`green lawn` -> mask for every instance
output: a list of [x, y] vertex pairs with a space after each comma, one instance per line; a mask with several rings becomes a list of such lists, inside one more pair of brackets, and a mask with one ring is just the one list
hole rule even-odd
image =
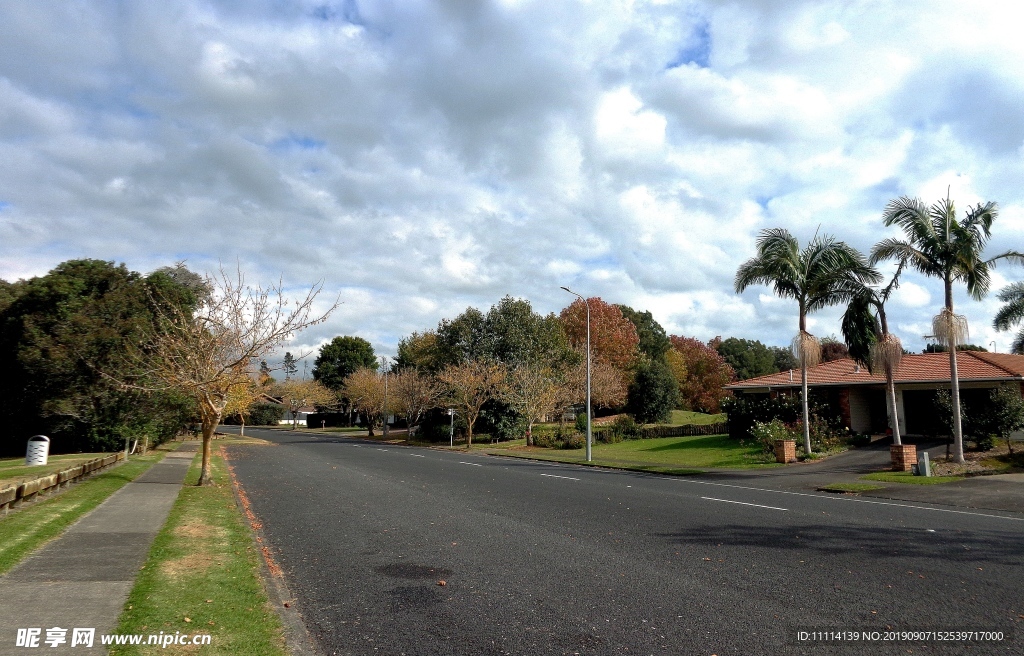
[[4, 517], [0, 517], [0, 574], [6, 572], [30, 553], [58, 535], [68, 526], [93, 509], [128, 482], [135, 479], [166, 454], [167, 450], [153, 449], [145, 456], [131, 456], [128, 462], [73, 485], [64, 492], [50, 499], [33, 502]]
[[667, 423], [658, 425], [678, 426], [683, 425], [705, 425], [726, 422], [726, 414], [707, 414], [698, 412], [678, 410], [673, 410], [670, 420]]
[[867, 474], [860, 477], [861, 479], [885, 482], [924, 485], [933, 485], [953, 482], [955, 481], [964, 480], [965, 476], [944, 476], [940, 477], [934, 476], [929, 477], [921, 476], [915, 476], [910, 472], [902, 472], [889, 471]]
[[182, 648], [165, 650], [158, 647], [117, 646], [110, 654], [200, 653], [209, 655], [286, 656], [281, 621], [270, 606], [259, 577], [259, 558], [251, 534], [235, 502], [230, 476], [221, 455], [215, 451], [211, 459], [211, 471], [215, 485], [197, 488], [200, 458], [196, 458], [166, 524], [156, 538], [120, 618], [117, 633], [172, 634], [176, 632], [211, 635], [211, 644], [189, 651]]
[[[725, 435], [677, 437], [626, 441], [615, 444], [593, 444], [593, 465], [605, 466], [663, 473], [692, 473], [703, 468], [760, 468], [778, 466], [774, 463], [766, 463], [761, 460], [759, 447], [751, 444], [743, 445]], [[585, 449], [565, 450], [501, 446], [497, 448], [482, 443], [478, 448], [490, 453], [543, 460], [585, 464]]]
[[84, 454], [77, 454], [53, 455], [49, 456], [47, 465], [25, 466], [25, 457], [0, 459], [0, 487], [14, 480], [22, 481], [55, 473], [67, 468], [75, 466], [84, 462], [108, 455], [107, 453], [90, 453]]

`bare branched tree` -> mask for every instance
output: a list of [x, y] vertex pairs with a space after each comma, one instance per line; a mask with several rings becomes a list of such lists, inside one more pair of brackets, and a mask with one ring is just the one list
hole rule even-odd
[[291, 413], [293, 430], [298, 426], [298, 414], [301, 408], [308, 406], [329, 406], [337, 404], [338, 398], [334, 393], [316, 380], [309, 379], [305, 380], [292, 378], [276, 384], [271, 389], [270, 394], [282, 404]]
[[441, 405], [444, 391], [436, 379], [413, 368], [406, 368], [391, 376], [391, 383], [390, 392], [395, 409], [405, 417], [411, 436], [415, 427], [419, 424], [426, 412]]
[[507, 379], [500, 393], [500, 398], [527, 419], [527, 446], [532, 446], [532, 431], [533, 425], [553, 413], [563, 404], [567, 383], [564, 372], [538, 362], [521, 363], [508, 372]]
[[202, 424], [203, 445], [202, 466], [199, 485], [210, 484], [210, 454], [213, 435], [232, 399], [246, 395], [241, 391], [251, 387], [257, 378], [260, 362], [301, 330], [324, 321], [337, 305], [333, 305], [322, 314], [314, 315], [313, 305], [323, 285], [313, 285], [303, 299], [291, 300], [286, 298], [281, 283], [267, 287], [248, 285], [240, 269], [230, 276], [222, 268], [218, 275], [206, 279], [209, 295], [200, 299], [196, 309], [185, 308], [179, 304], [158, 302], [160, 316], [159, 329], [148, 342], [135, 349], [131, 357], [142, 367], [143, 375], [130, 386], [145, 389], [174, 389], [194, 398], [198, 405]]
[[467, 449], [472, 443], [473, 428], [483, 405], [489, 400], [498, 396], [504, 384], [506, 372], [504, 365], [478, 360], [471, 360], [462, 364], [449, 366], [439, 374], [438, 379], [448, 389], [448, 396], [453, 406], [462, 411], [467, 423]]
[[341, 393], [349, 402], [354, 409], [363, 414], [367, 421], [368, 436], [373, 438], [375, 425], [382, 424], [387, 416], [396, 410], [394, 396], [388, 396], [385, 387], [384, 375], [379, 370], [368, 368], [362, 368], [346, 377]]

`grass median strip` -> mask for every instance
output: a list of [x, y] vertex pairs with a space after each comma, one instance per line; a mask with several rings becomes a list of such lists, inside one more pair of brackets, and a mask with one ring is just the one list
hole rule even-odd
[[760, 455], [760, 448], [751, 444], [743, 444], [725, 435], [711, 435], [631, 440], [613, 444], [598, 443], [593, 445], [593, 463], [586, 463], [584, 449], [564, 450], [540, 448], [529, 448], [521, 446], [493, 449], [484, 444], [473, 448], [499, 455], [504, 455], [550, 461], [593, 465], [649, 472], [672, 474], [700, 473], [701, 468], [763, 468], [780, 466], [774, 463], [764, 463]]
[[864, 475], [859, 478], [866, 480], [897, 483], [925, 485], [932, 485], [948, 483], [964, 480], [965, 476], [916, 476], [911, 472], [877, 472]]
[[855, 493], [871, 491], [885, 488], [881, 485], [868, 483], [833, 483], [818, 487], [817, 490], [820, 491], [838, 493]]
[[0, 574], [4, 573], [45, 543], [61, 534], [66, 528], [93, 509], [126, 484], [139, 476], [168, 452], [162, 449], [155, 449], [143, 456], [132, 456], [126, 463], [78, 483], [52, 498], [33, 502], [5, 517], [0, 517]]
[[[223, 458], [215, 452], [210, 462], [215, 486], [195, 487], [199, 474], [198, 457], [193, 464], [166, 524], [156, 538], [120, 618], [117, 634], [210, 634], [212, 643], [198, 649], [204, 654], [245, 654], [251, 656], [284, 656], [286, 652], [280, 620], [271, 608], [259, 578], [260, 556], [236, 505], [230, 480]], [[183, 653], [196, 647], [143, 646], [115, 646], [110, 654], [160, 654]]]

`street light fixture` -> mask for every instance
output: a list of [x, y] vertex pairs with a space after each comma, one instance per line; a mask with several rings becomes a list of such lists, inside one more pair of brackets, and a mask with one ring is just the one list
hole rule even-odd
[[592, 462], [592, 436], [591, 413], [591, 360], [590, 327], [590, 311], [589, 304], [583, 296], [573, 291], [564, 285], [560, 288], [577, 297], [584, 302], [586, 308], [587, 318], [587, 346], [586, 351], [587, 367], [586, 408], [587, 425], [586, 442], [586, 462]]

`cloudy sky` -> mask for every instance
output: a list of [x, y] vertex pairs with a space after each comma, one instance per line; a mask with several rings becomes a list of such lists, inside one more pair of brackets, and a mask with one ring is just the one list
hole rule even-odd
[[[291, 349], [313, 348], [338, 333], [364, 336], [382, 353], [392, 353], [399, 338], [473, 306], [485, 309], [505, 294], [529, 299], [539, 311], [558, 311], [572, 300], [559, 286], [652, 312], [670, 332], [707, 339], [721, 334], [786, 345], [796, 329], [796, 306], [759, 287], [736, 296], [731, 285], [737, 266], [752, 255], [758, 231], [784, 225], [804, 243], [820, 228], [865, 251], [890, 232], [878, 218], [887, 201], [905, 194], [933, 202], [950, 191], [960, 208], [988, 199], [1001, 205], [989, 252], [1024, 247], [1024, 46], [1017, 2], [740, 0], [735, 2], [593, 1], [240, 0], [236, 2], [51, 1], [5, 3], [0, 10], [0, 279], [39, 276], [66, 258], [101, 258], [146, 271], [181, 260], [201, 273], [238, 262], [252, 281], [283, 280], [296, 291], [322, 279], [326, 296], [344, 301], [328, 322], [303, 334]], [[906, 346], [919, 350], [942, 298], [938, 283], [910, 274], [888, 310]], [[956, 303], [970, 319], [972, 341], [1006, 351], [1012, 338], [989, 327], [998, 301], [973, 302], [960, 287]], [[838, 309], [815, 314], [810, 327], [819, 336], [839, 333]], [[1024, 268], [1001, 267], [992, 288], [1024, 277]]]

